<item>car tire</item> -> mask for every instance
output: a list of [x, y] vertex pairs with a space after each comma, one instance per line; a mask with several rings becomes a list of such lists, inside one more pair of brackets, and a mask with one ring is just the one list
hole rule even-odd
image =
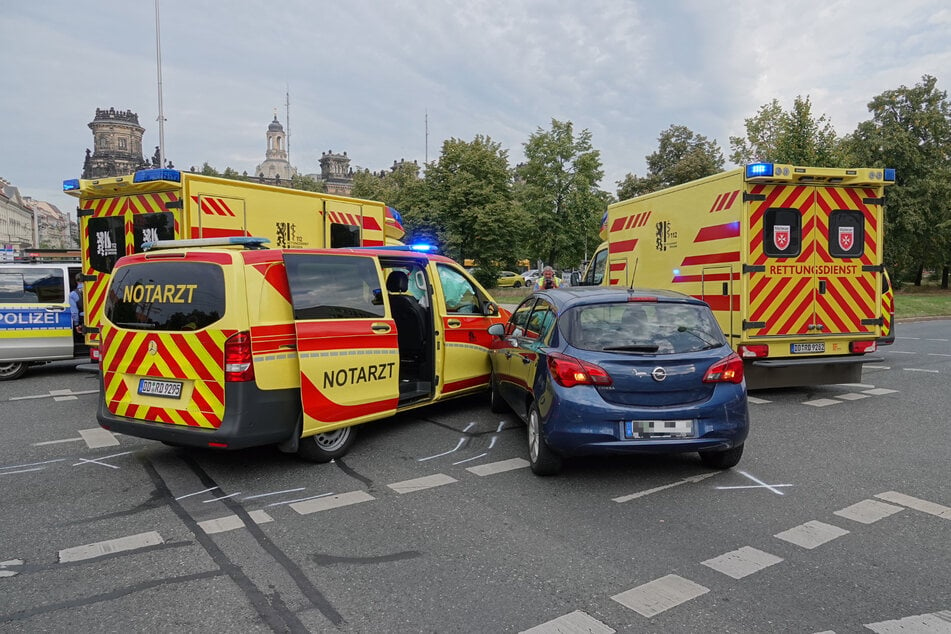
[[706, 451], [698, 453], [702, 462], [707, 468], [722, 469], [728, 469], [737, 465], [740, 460], [744, 450], [744, 444], [741, 444], [731, 449], [720, 451]]
[[25, 362], [5, 362], [0, 364], [0, 381], [7, 380], [13, 380], [18, 379], [26, 373], [29, 364]]
[[562, 468], [562, 458], [549, 448], [542, 435], [540, 415], [537, 407], [534, 403], [530, 406], [527, 428], [529, 459], [531, 469], [534, 474], [540, 476], [548, 476], [557, 474]]
[[356, 432], [355, 427], [351, 426], [320, 433], [300, 439], [297, 451], [298, 456], [310, 462], [319, 463], [326, 463], [343, 456], [347, 453], [355, 440]]
[[520, 288], [522, 285], [523, 284], [519, 281], [515, 281], [513, 285], [515, 289], [516, 288]]
[[490, 393], [489, 397], [490, 401], [490, 411], [494, 413], [505, 413], [510, 409], [499, 391], [496, 377], [493, 372], [490, 379]]

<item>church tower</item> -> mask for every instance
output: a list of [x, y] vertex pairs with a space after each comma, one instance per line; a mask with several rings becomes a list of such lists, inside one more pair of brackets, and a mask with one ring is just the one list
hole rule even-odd
[[255, 176], [261, 180], [272, 181], [289, 181], [293, 175], [297, 175], [297, 170], [289, 164], [286, 142], [286, 136], [283, 126], [278, 120], [275, 112], [273, 121], [269, 124], [267, 132], [267, 145], [265, 161], [256, 167]]
[[94, 136], [94, 150], [91, 154], [87, 148], [82, 175], [83, 179], [93, 179], [131, 174], [137, 170], [147, 166], [142, 154], [142, 141], [144, 130], [139, 124], [137, 113], [130, 111], [118, 111], [114, 108], [104, 109], [97, 109], [94, 120], [88, 124]]

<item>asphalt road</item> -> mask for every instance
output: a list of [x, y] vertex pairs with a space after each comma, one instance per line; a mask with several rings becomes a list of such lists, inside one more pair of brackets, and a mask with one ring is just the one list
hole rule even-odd
[[351, 454], [336, 463], [314, 466], [268, 448], [229, 453], [180, 449], [101, 431], [95, 423], [97, 380], [67, 363], [36, 367], [22, 380], [0, 384], [0, 632], [522, 632], [951, 632], [951, 340], [951, 320], [900, 324], [896, 344], [881, 351], [886, 361], [866, 368], [861, 385], [751, 392], [752, 429], [743, 461], [730, 472], [705, 470], [696, 456], [573, 460], [557, 478], [536, 478], [527, 467], [525, 429], [513, 415], [492, 415], [483, 397], [456, 401], [363, 426]]

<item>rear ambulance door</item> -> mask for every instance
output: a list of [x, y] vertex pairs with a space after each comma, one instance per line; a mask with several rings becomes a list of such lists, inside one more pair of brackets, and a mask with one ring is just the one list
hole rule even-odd
[[304, 435], [387, 417], [395, 413], [399, 395], [399, 354], [397, 332], [386, 301], [380, 265], [376, 258], [370, 255], [315, 253], [285, 251], [284, 258], [293, 305], [300, 373]]
[[877, 213], [867, 195], [875, 190], [794, 185], [757, 185], [752, 188], [753, 200], [748, 218], [750, 264], [745, 266], [750, 294], [745, 326], [751, 336], [786, 335], [817, 335], [874, 332], [878, 302], [878, 282], [875, 263], [880, 231]]
[[142, 252], [142, 243], [160, 240], [168, 240], [180, 237], [182, 209], [177, 191], [166, 191], [98, 199], [83, 199], [78, 213], [80, 226], [79, 231], [83, 262], [86, 344], [98, 345], [101, 317], [111, 274], [117, 259], [125, 255]]
[[491, 324], [503, 321], [498, 315], [486, 315], [483, 311], [489, 299], [476, 285], [472, 279], [459, 268], [439, 261], [436, 265], [438, 282], [436, 300], [442, 334], [442, 351], [437, 350], [437, 366], [442, 368], [440, 383], [443, 395], [488, 385], [491, 371], [489, 355], [492, 339], [487, 330]]

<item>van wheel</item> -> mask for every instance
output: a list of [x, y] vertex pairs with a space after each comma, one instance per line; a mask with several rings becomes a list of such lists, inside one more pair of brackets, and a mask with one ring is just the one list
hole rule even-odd
[[318, 463], [326, 463], [343, 456], [348, 452], [355, 439], [356, 433], [355, 429], [351, 426], [317, 434], [300, 439], [297, 452], [300, 457], [308, 461]]
[[22, 362], [7, 362], [3, 363], [0, 363], [0, 381], [5, 380], [14, 380], [23, 376], [26, 372], [28, 367], [28, 363]]
[[737, 465], [743, 453], [744, 445], [741, 444], [731, 449], [722, 451], [707, 451], [698, 453], [702, 462], [707, 468], [722, 469], [728, 469]]
[[508, 406], [499, 392], [497, 381], [494, 373], [492, 373], [490, 380], [490, 411], [494, 413], [503, 413], [508, 411]]
[[561, 469], [563, 459], [549, 448], [542, 435], [540, 417], [537, 407], [533, 402], [530, 408], [527, 429], [530, 467], [534, 474], [541, 476], [556, 475]]

